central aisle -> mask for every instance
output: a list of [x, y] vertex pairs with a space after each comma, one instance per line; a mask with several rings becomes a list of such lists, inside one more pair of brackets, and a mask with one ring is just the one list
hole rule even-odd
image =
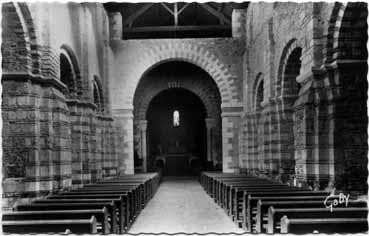
[[243, 231], [236, 226], [226, 214], [205, 192], [197, 180], [189, 177], [174, 177], [170, 178], [166, 177], [158, 189], [156, 194], [142, 211], [129, 231], [129, 233], [159, 233], [163, 232], [168, 233], [194, 233], [207, 233], [211, 232], [220, 233], [242, 233]]

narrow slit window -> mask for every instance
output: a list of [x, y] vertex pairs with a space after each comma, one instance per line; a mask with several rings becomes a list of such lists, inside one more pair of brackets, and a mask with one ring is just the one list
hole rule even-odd
[[175, 110], [173, 113], [173, 126], [176, 127], [180, 125], [180, 118], [179, 111]]

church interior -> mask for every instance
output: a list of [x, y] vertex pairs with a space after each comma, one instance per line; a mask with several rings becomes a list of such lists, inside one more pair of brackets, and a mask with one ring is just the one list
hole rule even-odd
[[367, 206], [368, 150], [367, 77], [368, 5], [363, 2], [141, 2], [134, 3], [122, 2], [7, 2], [1, 4], [2, 133], [2, 229], [4, 233], [122, 234], [127, 233], [291, 233], [295, 234], [318, 233], [368, 233]]

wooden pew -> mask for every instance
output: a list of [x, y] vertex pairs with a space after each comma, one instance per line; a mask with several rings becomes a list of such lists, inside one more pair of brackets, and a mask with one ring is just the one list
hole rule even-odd
[[268, 220], [266, 230], [267, 234], [280, 233], [277, 229], [277, 227], [280, 227], [280, 222], [281, 218], [285, 215], [290, 218], [298, 219], [301, 218], [327, 218], [325, 219], [332, 218], [367, 218], [368, 212], [368, 208], [364, 207], [360, 207], [354, 208], [355, 207], [343, 208], [336, 208], [332, 211], [327, 208], [276, 208], [272, 207], [269, 207], [268, 214]]
[[126, 207], [123, 198], [120, 196], [103, 198], [99, 198], [95, 196], [95, 198], [89, 198], [91, 199], [86, 198], [66, 199], [52, 199], [36, 200], [32, 202], [32, 204], [36, 204], [40, 203], [44, 204], [55, 203], [60, 203], [64, 204], [71, 203], [92, 203], [107, 202], [111, 201], [116, 205], [117, 213], [116, 217], [118, 218], [117, 223], [119, 227], [120, 232], [122, 233], [125, 231], [126, 219]]
[[235, 216], [237, 220], [240, 212], [239, 210], [241, 206], [242, 207], [243, 196], [244, 192], [257, 191], [273, 192], [278, 191], [280, 192], [285, 191], [306, 191], [306, 189], [302, 189], [285, 185], [263, 184], [249, 184], [251, 185], [237, 186], [231, 186], [231, 187], [228, 193], [228, 205], [227, 209], [231, 212], [228, 213], [232, 216]]
[[[114, 179], [104, 180], [94, 183], [86, 185], [80, 189], [68, 191], [53, 195], [44, 200], [35, 200], [32, 204], [28, 205], [21, 204], [14, 208], [14, 210], [20, 210], [28, 212], [27, 215], [31, 215], [31, 212], [60, 212], [54, 217], [59, 217], [63, 216], [63, 211], [97, 211], [100, 206], [105, 206], [112, 224], [111, 228], [113, 233], [124, 232], [123, 229], [127, 229], [144, 206], [152, 197], [159, 185], [161, 176], [157, 173], [143, 173], [145, 174], [124, 175]], [[103, 233], [107, 232], [106, 228], [110, 228], [102, 224]], [[99, 223], [103, 220], [99, 219]]]
[[219, 183], [219, 185], [218, 190], [216, 194], [216, 198], [217, 198], [216, 202], [221, 203], [219, 204], [223, 205], [227, 202], [228, 198], [228, 197], [232, 199], [236, 188], [239, 188], [253, 186], [266, 186], [264, 187], [271, 186], [286, 186], [284, 185], [278, 184], [265, 181], [253, 180], [224, 180]]
[[242, 228], [249, 232], [251, 231], [252, 221], [253, 216], [252, 213], [254, 211], [256, 216], [257, 203], [260, 197], [271, 197], [302, 196], [327, 196], [330, 194], [324, 191], [296, 190], [292, 189], [293, 190], [279, 190], [271, 191], [268, 189], [262, 190], [258, 190], [248, 190], [243, 193], [242, 206]]
[[[66, 210], [44, 211], [22, 211], [6, 212], [2, 214], [2, 222], [9, 221], [14, 221], [37, 220], [64, 220], [83, 219], [87, 219], [95, 216], [97, 224], [97, 228], [100, 233], [104, 234], [108, 234], [111, 232], [109, 223], [108, 218], [110, 217], [108, 212], [105, 206], [103, 209], [89, 210]], [[101, 231], [99, 230], [99, 226], [101, 227]]]
[[153, 189], [151, 180], [135, 179], [129, 178], [131, 179], [119, 179], [109, 180], [98, 182], [93, 185], [88, 185], [85, 187], [97, 186], [101, 187], [101, 185], [107, 186], [105, 185], [113, 186], [117, 185], [124, 186], [137, 186], [137, 185], [141, 187], [142, 186], [143, 195], [146, 203], [152, 196], [153, 194]]
[[56, 233], [56, 232], [60, 233], [64, 233], [68, 230], [73, 233], [88, 234], [96, 234], [97, 232], [96, 219], [93, 215], [90, 219], [79, 219], [57, 220], [25, 220], [7, 221], [3, 221], [2, 224], [3, 232], [8, 233]]
[[206, 190], [210, 196], [214, 198], [214, 193], [216, 190], [219, 180], [229, 178], [241, 178], [245, 177], [250, 178], [249, 176], [243, 175], [240, 176], [239, 174], [227, 173], [229, 174], [217, 172], [218, 173], [211, 173], [213, 174], [205, 173], [203, 178], [206, 178], [205, 183]]
[[240, 181], [245, 183], [246, 182], [254, 182], [259, 181], [260, 183], [264, 180], [262, 180], [252, 177], [241, 176], [235, 177], [236, 176], [231, 176], [229, 177], [222, 177], [216, 178], [213, 180], [212, 193], [213, 196], [215, 201], [218, 202], [219, 198], [220, 200], [220, 195], [222, 191], [223, 187], [226, 182], [231, 182]]
[[109, 201], [105, 202], [100, 202], [78, 203], [48, 203], [26, 204], [21, 204], [15, 207], [14, 210], [17, 211], [39, 211], [62, 210], [72, 210], [101, 209], [105, 207], [109, 213], [111, 217], [111, 228], [113, 232], [117, 233], [119, 232], [119, 228], [117, 224], [117, 216], [116, 218], [117, 213], [116, 204], [115, 205], [113, 201]]
[[[82, 191], [115, 191], [119, 190], [132, 191], [133, 197], [138, 201], [137, 204], [141, 204], [143, 207], [145, 204], [145, 194], [144, 190], [143, 185], [131, 184], [125, 184], [121, 183], [119, 184], [114, 184], [94, 185], [86, 186], [80, 189], [77, 190]], [[71, 192], [67, 194], [73, 194], [73, 192]]]
[[130, 216], [135, 217], [139, 214], [140, 210], [144, 207], [142, 195], [138, 192], [132, 191], [129, 189], [112, 187], [110, 188], [106, 188], [100, 189], [102, 188], [90, 189], [81, 189], [81, 190], [77, 192], [66, 193], [65, 196], [68, 195], [88, 195], [95, 194], [98, 196], [100, 196], [112, 194], [120, 194], [127, 198], [128, 204], [127, 202]]
[[[267, 215], [269, 207], [273, 206], [275, 208], [316, 208], [325, 207], [323, 201], [314, 200], [304, 201], [295, 201], [297, 200], [291, 201], [263, 201], [259, 200], [257, 204], [256, 226], [256, 231], [257, 233], [261, 233], [262, 229], [263, 219], [266, 218], [267, 220]], [[367, 203], [363, 201], [353, 201], [349, 200], [348, 203], [348, 207], [367, 207]], [[336, 206], [336, 208], [342, 207], [346, 207], [347, 206], [343, 204], [341, 205]]]
[[243, 218], [242, 211], [243, 213], [244, 200], [243, 196], [246, 192], [246, 195], [249, 194], [262, 191], [268, 193], [273, 193], [280, 192], [278, 193], [299, 192], [307, 192], [305, 191], [307, 190], [293, 187], [286, 186], [288, 187], [273, 186], [269, 186], [271, 187], [255, 187], [241, 188], [237, 188], [234, 195], [233, 194], [233, 199], [230, 199], [230, 209], [231, 213], [230, 214], [233, 220], [241, 227], [242, 227]]
[[308, 233], [352, 233], [366, 233], [368, 230], [368, 222], [367, 218], [314, 218], [294, 219], [290, 219], [286, 216], [281, 217], [281, 233], [305, 234]]
[[116, 208], [120, 210], [116, 213], [118, 213], [118, 217], [119, 221], [118, 221], [120, 232], [124, 232], [130, 225], [133, 219], [133, 214], [134, 209], [132, 208], [126, 193], [125, 192], [107, 193], [99, 193], [92, 192], [88, 193], [85, 193], [69, 195], [55, 195], [51, 196], [44, 200], [35, 201], [35, 203], [54, 203], [59, 202], [63, 203], [72, 202], [97, 202], [112, 201], [116, 201]]
[[244, 176], [235, 178], [237, 177], [232, 176], [232, 177], [217, 178], [214, 181], [213, 193], [212, 194], [215, 202], [219, 204], [222, 208], [225, 203], [224, 199], [227, 198], [229, 186], [232, 184], [239, 184], [240, 186], [254, 184], [258, 183], [261, 184], [271, 184], [271, 182], [262, 180], [254, 179], [256, 178], [242, 177]]
[[309, 191], [307, 192], [290, 192], [276, 193], [278, 194], [272, 193], [262, 193], [250, 194], [244, 197], [242, 209], [242, 220], [243, 218], [242, 225], [243, 229], [251, 232], [252, 225], [256, 225], [257, 204], [259, 200], [264, 201], [294, 201], [292, 200], [300, 201], [319, 200], [323, 202], [328, 194], [325, 192], [317, 192]]

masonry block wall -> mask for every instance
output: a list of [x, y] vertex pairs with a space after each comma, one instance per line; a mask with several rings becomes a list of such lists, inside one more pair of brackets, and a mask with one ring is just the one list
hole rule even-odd
[[[359, 62], [367, 56], [366, 44], [367, 14], [366, 4], [360, 3], [351, 4], [331, 3], [279, 3], [251, 3], [248, 7], [244, 24], [246, 35], [245, 40], [246, 48], [243, 58], [243, 76], [244, 112], [239, 133], [240, 141], [240, 166], [243, 171], [300, 186], [309, 186], [314, 189], [337, 189], [364, 193], [366, 188], [367, 136], [366, 94], [367, 84], [366, 80], [367, 66]], [[347, 91], [346, 87], [341, 85], [344, 81], [358, 94], [363, 94], [361, 99]], [[355, 112], [341, 119], [341, 114], [353, 106], [357, 107]], [[342, 163], [349, 163], [349, 170], [342, 170]], [[339, 103], [344, 98], [353, 102]], [[354, 133], [357, 141], [349, 140]], [[350, 71], [351, 75], [345, 75], [345, 70]], [[359, 174], [352, 174], [354, 168]], [[347, 130], [346, 134], [338, 130]], [[358, 122], [353, 126], [353, 120]], [[349, 77], [357, 79], [344, 79]]]
[[[201, 68], [210, 75], [217, 85], [221, 96], [222, 119], [226, 120], [227, 126], [237, 127], [238, 120], [232, 118], [235, 116], [240, 116], [242, 109], [242, 55], [244, 48], [242, 40], [231, 38], [187, 39], [166, 39], [144, 40], [118, 40], [113, 37], [111, 41], [111, 46], [114, 53], [115, 68], [110, 82], [110, 86], [113, 113], [118, 117], [122, 116], [129, 117], [133, 112], [133, 99], [135, 95], [135, 91], [141, 78], [151, 69], [163, 62], [172, 61], [183, 61], [191, 63]], [[222, 135], [223, 141], [223, 171], [230, 172], [237, 171], [238, 167], [235, 163], [238, 162], [237, 147], [238, 143], [237, 132], [223, 130], [221, 133], [227, 132], [226, 136]], [[124, 152], [128, 156], [129, 160], [133, 160], [133, 149], [128, 143]], [[132, 126], [127, 126], [128, 130], [126, 130], [127, 140], [134, 140]], [[126, 167], [133, 171], [133, 161], [132, 165]], [[129, 118], [125, 118], [127, 122], [132, 122]]]
[[[112, 119], [109, 101], [108, 84], [110, 65], [108, 18], [101, 4], [15, 3], [6, 3], [2, 5], [3, 18], [2, 23], [2, 68], [3, 72], [2, 79], [3, 93], [2, 97], [3, 141], [3, 208], [11, 207], [20, 202], [24, 202], [55, 192], [77, 187], [100, 179], [116, 176], [119, 172], [118, 164], [122, 156], [121, 145], [123, 138], [123, 131], [118, 123]], [[104, 97], [103, 104], [96, 101], [92, 82], [93, 78], [98, 78], [103, 86], [100, 91]], [[103, 106], [99, 109], [96, 104]]]
[[2, 53], [3, 181], [4, 207], [12, 207], [15, 203], [43, 196], [51, 192], [77, 187], [100, 179], [133, 172], [134, 134], [134, 96], [139, 83], [146, 73], [161, 63], [171, 61], [183, 61], [194, 64], [208, 73], [218, 88], [220, 96], [222, 163], [224, 172], [236, 172], [240, 170], [248, 173], [315, 189], [336, 189], [361, 193], [366, 192], [368, 139], [366, 130], [368, 122], [366, 101], [367, 95], [367, 5], [363, 3], [250, 3], [247, 10], [236, 10], [233, 15], [233, 38], [121, 40], [121, 19], [119, 15], [107, 15], [102, 5], [93, 3], [18, 3], [2, 3]]

